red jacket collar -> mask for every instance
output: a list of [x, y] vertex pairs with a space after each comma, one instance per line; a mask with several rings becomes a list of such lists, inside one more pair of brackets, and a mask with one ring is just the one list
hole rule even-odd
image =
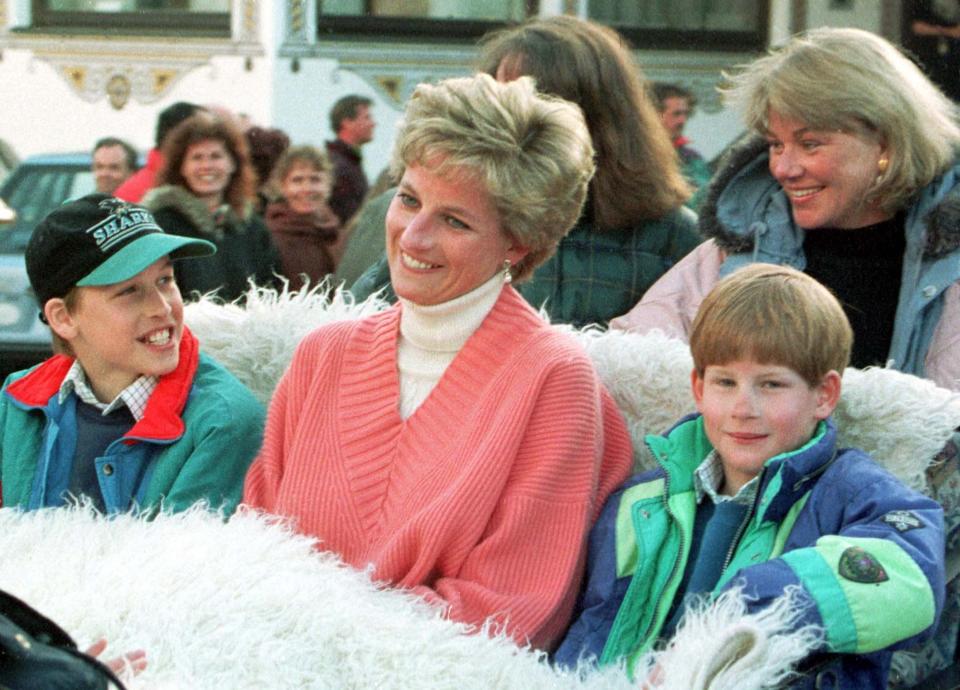
[[[181, 338], [179, 363], [175, 370], [161, 377], [147, 404], [144, 415], [123, 437], [130, 439], [146, 439], [162, 441], [176, 440], [184, 433], [184, 424], [181, 417], [197, 370], [199, 359], [199, 342], [185, 326]], [[32, 407], [43, 407], [58, 391], [75, 358], [64, 355], [55, 355], [24, 376], [9, 385], [5, 391], [21, 405]]]

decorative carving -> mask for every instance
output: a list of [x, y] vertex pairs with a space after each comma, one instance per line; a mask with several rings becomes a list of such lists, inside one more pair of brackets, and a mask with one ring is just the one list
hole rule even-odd
[[[252, 44], [258, 42], [258, 37], [259, 15], [260, 8], [258, 0], [243, 0], [239, 7], [240, 17], [239, 25], [237, 29], [237, 34], [233, 37], [237, 42]], [[238, 9], [235, 3], [234, 8]]]
[[194, 68], [206, 64], [206, 60], [165, 60], [162, 64], [146, 59], [136, 62], [105, 58], [88, 58], [82, 61], [76, 57], [56, 55], [44, 55], [38, 51], [37, 57], [53, 64], [68, 84], [84, 101], [95, 102], [107, 97], [114, 108], [121, 109], [128, 103], [131, 97], [141, 103], [152, 103], [162, 98], [185, 73]]
[[374, 77], [375, 82], [379, 85], [381, 91], [387, 94], [395, 103], [400, 104], [404, 103], [401, 97], [402, 87], [402, 77], [394, 75], [395, 76], [378, 76]]
[[112, 107], [118, 110], [122, 109], [127, 103], [132, 90], [130, 82], [125, 75], [115, 74], [108, 81], [105, 89]]

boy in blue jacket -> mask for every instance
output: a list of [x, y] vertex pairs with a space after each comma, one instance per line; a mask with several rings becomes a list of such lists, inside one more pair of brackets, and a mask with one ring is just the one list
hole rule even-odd
[[690, 345], [694, 361], [691, 386], [699, 413], [683, 419], [663, 436], [647, 436], [647, 442], [660, 467], [630, 479], [608, 501], [590, 537], [587, 582], [578, 617], [557, 652], [557, 663], [571, 666], [591, 656], [602, 665], [625, 659], [630, 672], [641, 654], [672, 637], [690, 601], [741, 586], [750, 612], [769, 606], [787, 587], [798, 586], [802, 612], [797, 625], [815, 624], [823, 630], [822, 660], [801, 682], [817, 683], [817, 674], [831, 674], [843, 688], [886, 688], [892, 650], [922, 642], [934, 630], [944, 599], [943, 512], [936, 502], [904, 486], [860, 450], [836, 448], [836, 431], [830, 416], [840, 396], [841, 374], [849, 360], [852, 332], [841, 306], [828, 290], [807, 275], [787, 267], [755, 263], [722, 280], [702, 303], [692, 327]]
[[235, 377], [200, 351], [199, 344], [183, 323], [183, 304], [174, 278], [173, 261], [214, 253], [215, 247], [206, 241], [165, 234], [147, 210], [99, 193], [63, 205], [44, 218], [33, 232], [25, 254], [28, 274], [41, 308], [41, 318], [50, 325], [58, 353], [29, 371], [12, 374], [0, 394], [0, 481], [3, 506], [31, 509], [61, 505], [83, 496], [105, 513], [141, 509], [181, 510], [202, 499], [212, 508], [232, 512], [240, 499], [246, 470], [260, 446], [264, 409]]

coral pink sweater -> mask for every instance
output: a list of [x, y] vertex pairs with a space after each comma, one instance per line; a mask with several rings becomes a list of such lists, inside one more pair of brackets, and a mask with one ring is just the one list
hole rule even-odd
[[621, 415], [600, 383], [587, 356], [574, 341], [545, 324], [512, 287], [505, 287], [490, 313], [453, 360], [428, 398], [405, 422], [398, 414], [397, 341], [401, 306], [368, 318], [321, 327], [302, 341], [271, 402], [264, 445], [246, 479], [244, 501], [252, 507], [293, 518], [300, 531], [315, 536], [355, 567], [373, 566], [373, 577], [445, 602], [450, 618], [477, 625], [491, 616], [517, 640], [548, 648], [566, 629], [581, 579], [588, 531], [608, 494], [625, 479], [632, 465], [631, 442]]

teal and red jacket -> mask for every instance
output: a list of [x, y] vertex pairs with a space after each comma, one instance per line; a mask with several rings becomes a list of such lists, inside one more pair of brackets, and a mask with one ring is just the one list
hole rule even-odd
[[[924, 641], [935, 628], [944, 600], [944, 538], [942, 509], [935, 501], [903, 485], [861, 450], [836, 448], [836, 429], [830, 420], [820, 423], [811, 441], [797, 450], [770, 458], [761, 472], [757, 494], [730, 549], [714, 595], [731, 587], [742, 587], [750, 613], [766, 607], [792, 586], [797, 586], [803, 612], [796, 625], [814, 624], [825, 631], [822, 653], [837, 654], [831, 672], [841, 688], [885, 688], [892, 651]], [[632, 478], [608, 500], [590, 536], [587, 580], [575, 621], [554, 657], [557, 663], [572, 667], [583, 657], [605, 664], [625, 659], [631, 672], [638, 658], [656, 643], [673, 604], [684, 595], [678, 591], [690, 551], [697, 501], [693, 472], [712, 450], [699, 415], [691, 415], [662, 436], [648, 436], [646, 440], [660, 467]]]
[[[107, 513], [122, 512], [135, 507], [145, 510], [182, 510], [202, 499], [212, 508], [232, 513], [241, 498], [245, 473], [261, 444], [265, 410], [245, 386], [215, 361], [200, 352], [198, 342], [185, 327], [180, 346], [180, 360], [175, 370], [161, 377], [146, 406], [144, 415], [125, 435], [110, 444], [102, 456], [96, 459], [97, 476]], [[57, 354], [31, 370], [10, 375], [0, 396], [0, 482], [3, 506], [29, 510], [63, 504], [62, 490], [68, 484], [76, 443], [76, 395], [72, 393], [60, 404], [59, 389], [74, 359]]]

